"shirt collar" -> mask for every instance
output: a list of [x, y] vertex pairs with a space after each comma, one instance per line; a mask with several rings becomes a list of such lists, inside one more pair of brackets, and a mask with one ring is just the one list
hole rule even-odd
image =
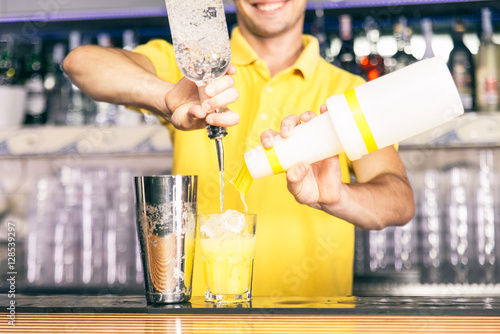
[[303, 35], [302, 37], [304, 49], [298, 59], [292, 67], [302, 72], [305, 80], [312, 76], [320, 60], [319, 49], [319, 44], [318, 40], [314, 37], [310, 35]]
[[232, 63], [237, 66], [240, 65], [242, 66], [249, 65], [258, 60], [259, 58], [258, 56], [240, 32], [239, 27], [234, 27], [231, 33], [231, 38], [230, 43], [232, 54]]
[[[300, 71], [305, 79], [309, 78], [313, 73], [320, 59], [319, 52], [319, 44], [317, 39], [310, 35], [303, 35], [302, 38], [304, 49], [296, 62], [290, 69]], [[249, 65], [258, 60], [259, 60], [259, 57], [242, 35], [238, 27], [234, 27], [231, 34], [232, 63], [237, 66], [242, 66]]]

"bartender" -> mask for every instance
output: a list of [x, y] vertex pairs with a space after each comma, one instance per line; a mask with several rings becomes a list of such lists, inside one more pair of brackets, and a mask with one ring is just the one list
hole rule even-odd
[[[295, 126], [314, 117], [313, 111], [326, 111], [323, 105], [328, 97], [345, 92], [363, 83], [362, 79], [333, 66], [320, 58], [318, 41], [314, 37], [303, 34], [306, 0], [235, 0], [238, 26], [231, 33], [232, 64], [226, 76], [206, 86], [205, 91], [210, 98], [200, 106], [197, 85], [182, 76], [176, 64], [173, 46], [163, 40], [154, 40], [132, 51], [88, 45], [73, 49], [62, 65], [73, 81], [83, 92], [96, 100], [142, 108], [161, 117], [170, 131], [174, 149], [172, 173], [199, 176], [198, 213], [220, 213], [218, 164], [215, 146], [204, 129], [206, 123], [217, 126], [228, 127], [228, 135], [224, 138], [226, 179], [225, 208], [245, 211], [236, 189], [227, 181], [237, 173], [243, 162], [243, 153], [261, 144], [270, 147], [277, 132], [287, 138]], [[354, 226], [365, 229], [380, 229], [392, 225], [404, 225], [414, 214], [413, 194], [404, 167], [396, 150], [391, 145], [350, 163], [344, 154], [312, 164], [300, 164], [283, 174], [256, 180], [245, 198], [250, 212], [258, 214], [256, 252], [253, 281], [253, 296], [344, 296], [352, 293], [354, 242]], [[203, 295], [205, 289], [200, 254], [197, 246], [193, 283], [193, 295]], [[357, 183], [349, 183], [351, 171], [356, 175]], [[231, 108], [216, 114], [214, 110], [227, 105]]]

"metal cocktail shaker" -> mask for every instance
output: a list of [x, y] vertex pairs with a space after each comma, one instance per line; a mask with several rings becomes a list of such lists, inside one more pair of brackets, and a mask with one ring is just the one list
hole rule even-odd
[[167, 175], [165, 176], [145, 176], [135, 177], [137, 224], [137, 228], [141, 251], [141, 255], [145, 278], [145, 293], [148, 304], [176, 303], [189, 300], [191, 296], [194, 253], [196, 233], [197, 211], [197, 176]]

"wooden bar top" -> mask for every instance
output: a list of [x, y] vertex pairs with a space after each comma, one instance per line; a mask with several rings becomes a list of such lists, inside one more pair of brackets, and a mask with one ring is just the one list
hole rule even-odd
[[319, 297], [255, 297], [250, 304], [241, 304], [226, 306], [206, 303], [202, 297], [194, 297], [187, 303], [148, 306], [143, 295], [29, 295], [15, 294], [15, 327], [9, 325], [9, 299], [3, 294], [0, 299], [0, 333], [197, 333], [329, 333], [333, 332], [356, 333], [500, 333], [500, 297], [341, 297], [337, 298]]
[[137, 314], [49, 313], [17, 313], [16, 318], [16, 327], [9, 326], [4, 313], [0, 318], [4, 319], [0, 324], [0, 333], [105, 333], [242, 333], [330, 333], [334, 332], [353, 333], [484, 333], [500, 333], [500, 316], [388, 316], [374, 315], [370, 316], [344, 315], [254, 315], [163, 314]]

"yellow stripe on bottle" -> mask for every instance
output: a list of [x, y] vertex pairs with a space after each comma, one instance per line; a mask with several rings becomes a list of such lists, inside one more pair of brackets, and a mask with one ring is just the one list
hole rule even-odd
[[274, 174], [279, 174], [285, 171], [283, 169], [275, 151], [274, 147], [272, 147], [268, 149], [264, 148], [265, 153], [267, 157], [269, 163], [272, 169]]
[[354, 119], [362, 137], [369, 154], [379, 149], [378, 148], [370, 128], [365, 117], [355, 93], [354, 88], [344, 93], [345, 96]]

